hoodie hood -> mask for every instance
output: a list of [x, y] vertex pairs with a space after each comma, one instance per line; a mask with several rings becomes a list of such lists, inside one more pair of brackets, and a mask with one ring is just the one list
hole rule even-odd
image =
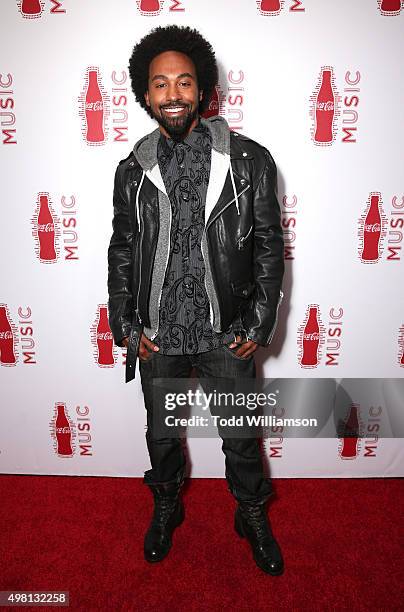
[[[158, 143], [161, 133], [158, 127], [154, 131], [137, 141], [133, 148], [133, 152], [136, 159], [145, 172], [149, 171], [158, 163], [157, 156], [157, 149]], [[209, 129], [212, 140], [212, 146], [218, 153], [230, 155], [230, 130], [226, 120], [220, 116], [216, 116], [208, 119], [200, 117], [201, 123]]]

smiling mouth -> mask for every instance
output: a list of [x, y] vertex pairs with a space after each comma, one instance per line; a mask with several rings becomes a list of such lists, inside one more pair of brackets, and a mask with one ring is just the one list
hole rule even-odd
[[167, 113], [171, 115], [177, 114], [185, 110], [186, 108], [186, 106], [177, 106], [175, 107], [162, 107], [162, 110]]

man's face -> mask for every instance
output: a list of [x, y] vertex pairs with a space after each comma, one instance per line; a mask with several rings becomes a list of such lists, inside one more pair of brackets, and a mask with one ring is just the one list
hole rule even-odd
[[150, 108], [153, 116], [160, 125], [161, 131], [168, 137], [181, 141], [198, 124], [198, 108], [203, 92], [199, 93], [195, 67], [191, 59], [183, 53], [172, 51], [166, 51], [155, 57], [150, 64], [149, 73], [148, 90], [145, 94], [146, 103]]

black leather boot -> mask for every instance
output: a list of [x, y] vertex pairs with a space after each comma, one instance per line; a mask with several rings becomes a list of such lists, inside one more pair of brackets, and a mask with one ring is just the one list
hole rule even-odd
[[284, 567], [282, 555], [278, 544], [275, 539], [270, 526], [267, 515], [265, 502], [257, 504], [243, 502], [238, 505], [235, 516], [235, 529], [240, 537], [246, 537], [250, 544], [252, 549], [254, 559], [257, 565], [265, 572], [272, 575], [278, 575], [282, 574]]
[[179, 494], [182, 483], [171, 483], [167, 484], [148, 484], [154, 496], [154, 511], [151, 523], [145, 536], [144, 545], [144, 557], [149, 562], [157, 562], [162, 560], [167, 556], [172, 544], [172, 535], [176, 527], [181, 524], [184, 519], [184, 506]]

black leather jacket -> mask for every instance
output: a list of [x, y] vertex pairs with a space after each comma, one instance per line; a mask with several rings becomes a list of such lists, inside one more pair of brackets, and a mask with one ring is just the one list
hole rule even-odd
[[[207, 252], [205, 262], [210, 268], [218, 311], [214, 319], [214, 328], [219, 331], [227, 328], [239, 313], [248, 338], [266, 347], [272, 339], [277, 320], [278, 308], [283, 296], [281, 289], [284, 270], [284, 247], [279, 205], [275, 194], [276, 166], [268, 150], [249, 138], [230, 131], [230, 165], [219, 197], [210, 213], [205, 226]], [[139, 342], [143, 326], [150, 326], [149, 298], [159, 229], [159, 190], [148, 177], [133, 152], [126, 159], [120, 162], [115, 174], [113, 202], [114, 206], [113, 232], [108, 251], [109, 322], [116, 346], [123, 346], [123, 339], [129, 335], [126, 366], [126, 383], [134, 378]], [[220, 318], [220, 330], [217, 322]]]

